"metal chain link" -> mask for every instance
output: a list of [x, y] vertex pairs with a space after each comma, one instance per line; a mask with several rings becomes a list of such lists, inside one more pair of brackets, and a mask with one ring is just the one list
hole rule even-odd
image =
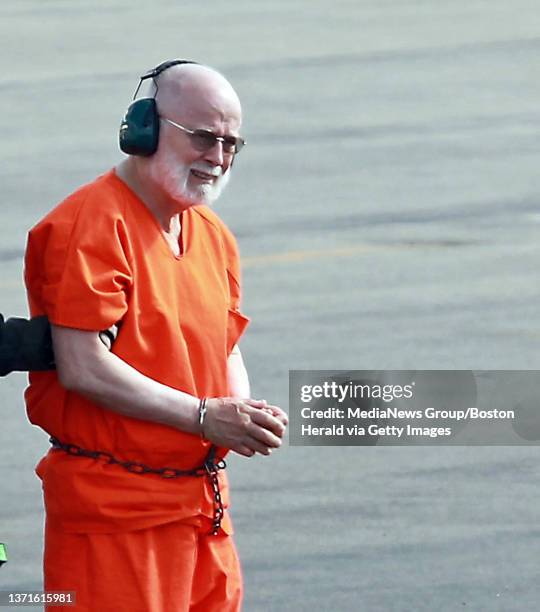
[[54, 437], [50, 437], [50, 442], [54, 449], [62, 450], [70, 455], [85, 457], [97, 460], [102, 459], [108, 464], [117, 465], [131, 473], [140, 474], [154, 474], [167, 479], [183, 477], [207, 477], [213, 492], [214, 512], [211, 535], [217, 535], [224, 515], [224, 509], [219, 485], [218, 472], [227, 467], [224, 458], [215, 462], [216, 447], [212, 444], [203, 465], [189, 470], [181, 470], [169, 467], [159, 468], [153, 468], [139, 462], [119, 460], [110, 453], [105, 451], [92, 451], [73, 444], [62, 443]]
[[217, 535], [218, 533], [222, 518], [223, 518], [224, 512], [217, 473], [217, 469], [215, 467], [208, 470], [209, 481], [212, 487], [214, 496], [214, 508], [213, 527], [210, 535]]

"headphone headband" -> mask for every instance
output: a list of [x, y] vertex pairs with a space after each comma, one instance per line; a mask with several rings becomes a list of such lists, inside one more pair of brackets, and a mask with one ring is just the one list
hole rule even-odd
[[149, 70], [145, 73], [139, 77], [139, 83], [133, 95], [133, 100], [135, 99], [143, 81], [150, 78], [154, 79], [158, 76], [163, 72], [172, 67], [176, 65], [191, 64], [198, 64], [198, 62], [193, 61], [189, 60], [178, 59], [172, 60], [165, 61], [161, 63], [155, 67]]
[[197, 64], [199, 63], [194, 61], [188, 60], [177, 59], [175, 60], [169, 60], [161, 63], [157, 66], [149, 70], [143, 75], [139, 79], [144, 80], [150, 78], [154, 78], [166, 70], [176, 65], [189, 64]]
[[[176, 65], [189, 64], [198, 64], [189, 60], [176, 59], [163, 62], [145, 73], [139, 77], [139, 83], [133, 95], [133, 100], [122, 121], [119, 134], [119, 144], [122, 151], [131, 155], [150, 156], [157, 150], [159, 134], [159, 117], [155, 98], [158, 86], [155, 80], [162, 72]], [[149, 79], [153, 79], [156, 89], [153, 96], [137, 99], [136, 98], [143, 81]]]

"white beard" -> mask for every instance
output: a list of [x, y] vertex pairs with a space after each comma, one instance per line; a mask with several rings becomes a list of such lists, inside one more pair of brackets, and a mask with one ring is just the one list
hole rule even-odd
[[[198, 162], [189, 166], [179, 163], [173, 154], [163, 148], [155, 154], [151, 164], [150, 173], [152, 180], [163, 188], [166, 193], [174, 200], [188, 202], [192, 205], [211, 205], [218, 199], [230, 178], [230, 166], [223, 175], [220, 169]], [[199, 170], [203, 172], [216, 175], [216, 180], [212, 183], [203, 183], [194, 187], [189, 185], [190, 175], [191, 170]]]

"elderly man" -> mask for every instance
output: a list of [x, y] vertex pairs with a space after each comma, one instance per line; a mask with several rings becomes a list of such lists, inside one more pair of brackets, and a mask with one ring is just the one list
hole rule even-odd
[[[288, 419], [281, 409], [250, 397], [248, 377], [237, 343], [248, 321], [240, 312], [240, 283], [238, 253], [233, 235], [209, 207], [229, 180], [232, 162], [244, 143], [240, 136], [241, 106], [234, 89], [223, 76], [206, 66], [175, 60], [159, 66], [142, 77], [154, 80], [156, 97], [134, 101], [121, 127], [121, 147], [131, 154], [115, 168], [69, 196], [30, 231], [26, 257], [26, 280], [32, 315], [47, 315], [50, 321], [57, 371], [32, 373], [26, 396], [29, 419], [50, 434], [53, 447], [36, 468], [43, 483], [46, 512], [44, 566], [46, 590], [76, 590], [77, 610], [107, 612], [229, 611], [241, 608], [242, 584], [227, 508], [228, 495], [223, 458], [228, 449], [248, 457], [257, 453], [268, 455], [280, 445]], [[116, 339], [110, 351], [98, 332], [114, 327]]]

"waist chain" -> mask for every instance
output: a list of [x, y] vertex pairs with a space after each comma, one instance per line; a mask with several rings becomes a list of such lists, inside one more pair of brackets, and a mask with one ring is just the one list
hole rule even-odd
[[167, 479], [172, 479], [182, 477], [207, 477], [213, 492], [214, 513], [212, 523], [211, 535], [217, 535], [224, 514], [224, 510], [219, 485], [218, 472], [227, 467], [224, 458], [215, 462], [216, 446], [212, 445], [202, 465], [188, 470], [182, 470], [167, 467], [161, 468], [153, 468], [139, 462], [119, 460], [109, 452], [96, 450], [88, 450], [74, 444], [61, 443], [56, 437], [49, 437], [53, 448], [63, 451], [70, 455], [100, 460], [105, 460], [107, 464], [118, 465], [131, 473], [140, 474], [154, 474]]

